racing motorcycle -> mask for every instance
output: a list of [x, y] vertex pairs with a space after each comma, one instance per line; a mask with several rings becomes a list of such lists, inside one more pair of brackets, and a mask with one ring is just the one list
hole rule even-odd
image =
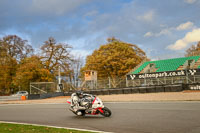
[[[100, 114], [105, 117], [110, 117], [112, 113], [111, 113], [110, 109], [109, 109], [103, 105], [103, 103], [100, 98], [99, 98], [95, 96], [88, 98], [82, 98], [79, 103], [80, 103], [81, 106], [77, 109], [75, 109], [71, 106], [69, 110], [71, 111], [78, 116], [85, 116], [87, 114], [92, 115], [96, 115]], [[72, 101], [73, 103], [72, 99], [68, 99], [67, 102], [68, 103], [71, 105]]]

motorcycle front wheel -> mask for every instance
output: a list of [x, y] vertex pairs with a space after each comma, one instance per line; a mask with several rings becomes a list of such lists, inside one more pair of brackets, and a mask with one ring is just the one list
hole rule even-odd
[[112, 113], [111, 112], [107, 107], [104, 107], [103, 109], [102, 107], [103, 113], [100, 112], [100, 114], [106, 117], [110, 117]]

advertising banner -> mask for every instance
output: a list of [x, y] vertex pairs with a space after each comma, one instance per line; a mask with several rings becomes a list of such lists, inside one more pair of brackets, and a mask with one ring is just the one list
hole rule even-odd
[[157, 72], [151, 73], [135, 74], [131, 74], [127, 75], [127, 80], [141, 79], [156, 78], [170, 77], [183, 76], [187, 76], [185, 75], [191, 76], [196, 75], [200, 75], [200, 69], [189, 69], [187, 70], [183, 70], [173, 71]]

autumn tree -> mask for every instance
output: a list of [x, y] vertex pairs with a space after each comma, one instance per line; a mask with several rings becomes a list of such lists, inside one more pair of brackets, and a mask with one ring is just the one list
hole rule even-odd
[[54, 72], [58, 68], [59, 64], [62, 68], [67, 68], [71, 59], [69, 49], [72, 47], [67, 44], [63, 43], [57, 43], [55, 39], [52, 37], [50, 37], [47, 41], [46, 40], [41, 48], [41, 59], [46, 69], [50, 71], [50, 72]]
[[83, 66], [82, 71], [89, 70], [94, 70], [98, 71], [98, 78], [106, 78], [110, 77], [111, 78], [111, 82], [114, 88], [115, 86], [116, 88], [117, 84], [118, 84], [116, 79], [124, 76], [132, 69], [140, 63], [146, 56], [145, 52], [137, 46], [138, 45], [128, 43], [118, 40], [114, 38], [108, 38], [108, 43], [104, 45], [100, 46], [100, 48], [92, 53], [92, 55], [87, 56], [86, 63], [84, 67]]
[[1, 71], [0, 69], [0, 88], [3, 94], [4, 93], [10, 93], [10, 92], [14, 87], [13, 83], [12, 85], [13, 77], [14, 77], [16, 73], [17, 65], [20, 61], [22, 59], [32, 54], [33, 53], [33, 49], [32, 48], [28, 43], [28, 42], [15, 35], [9, 35], [0, 39], [0, 63], [1, 61], [0, 67]]
[[7, 56], [11, 56], [9, 57], [14, 58], [19, 61], [24, 58], [27, 57], [33, 53], [33, 49], [31, 45], [29, 45], [27, 40], [24, 40], [19, 37], [15, 35], [10, 35], [3, 37], [3, 38], [0, 43], [1, 43], [1, 47], [3, 47], [7, 52]]
[[17, 66], [17, 61], [15, 59], [8, 56], [7, 53], [6, 48], [5, 50], [2, 46], [1, 48], [2, 45], [0, 45], [0, 94], [7, 94], [11, 92], [9, 91], [13, 88], [12, 81], [13, 77], [15, 74]]
[[195, 56], [200, 55], [200, 41], [196, 44], [198, 45], [193, 45], [189, 48], [186, 50], [186, 54], [185, 55], [186, 57], [191, 56]]
[[53, 80], [53, 75], [46, 69], [44, 67], [39, 57], [35, 56], [30, 57], [24, 58], [23, 61], [22, 59], [17, 70], [16, 75], [13, 81], [13, 84], [19, 88], [16, 89], [20, 89], [29, 91], [29, 86], [30, 82], [49, 82]]

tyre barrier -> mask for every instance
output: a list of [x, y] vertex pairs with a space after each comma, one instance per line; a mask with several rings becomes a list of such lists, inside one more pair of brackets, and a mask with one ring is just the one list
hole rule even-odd
[[130, 88], [124, 88], [123, 90], [123, 94], [131, 94], [132, 93], [132, 89]]
[[74, 92], [64, 92], [64, 96], [72, 96], [70, 95]]
[[36, 99], [40, 99], [40, 94], [29, 94], [28, 97], [29, 100]]
[[54, 97], [60, 96], [64, 96], [66, 95], [62, 92], [56, 92], [54, 93], [50, 93], [36, 94], [29, 94], [28, 97], [29, 100], [36, 99], [44, 99]]
[[172, 85], [160, 86], [156, 86], [140, 87], [124, 88], [117, 88], [97, 90], [83, 91], [86, 93], [92, 94], [95, 95], [104, 95], [121, 94], [126, 94], [143, 93], [149, 93], [166, 92], [179, 92], [185, 90], [182, 84], [178, 84], [176, 85]]
[[155, 89], [156, 87], [156, 92], [165, 92], [164, 87], [160, 86], [156, 86]]
[[123, 89], [108, 89], [108, 91], [109, 95], [116, 94], [123, 94]]
[[156, 91], [156, 86], [155, 88], [153, 87], [154, 88], [149, 87], [147, 89], [146, 87], [146, 92], [149, 93], [155, 93]]
[[164, 92], [171, 92], [171, 86], [165, 86], [164, 88]]
[[139, 90], [140, 89], [134, 88], [130, 89], [132, 90], [132, 93], [140, 93]]
[[143, 88], [139, 88], [139, 93], [147, 93], [147, 90], [144, 86]]
[[102, 95], [109, 95], [109, 91], [105, 89], [102, 90]]

